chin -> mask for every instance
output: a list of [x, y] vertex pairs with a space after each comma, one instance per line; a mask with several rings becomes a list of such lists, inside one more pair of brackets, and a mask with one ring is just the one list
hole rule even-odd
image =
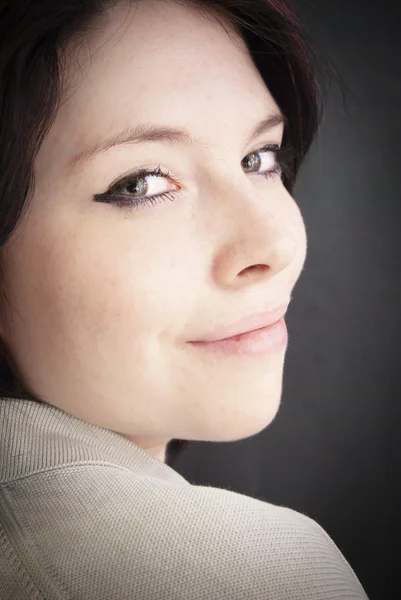
[[280, 396], [274, 401], [270, 400], [257, 405], [253, 402], [247, 403], [246, 410], [233, 409], [232, 414], [226, 411], [224, 419], [214, 419], [214, 428], [210, 428], [210, 421], [200, 436], [196, 436], [199, 441], [218, 442], [233, 442], [252, 437], [260, 433], [270, 425], [271, 425], [278, 413], [280, 402]]
[[238, 441], [252, 437], [257, 435], [265, 429], [271, 425], [274, 420], [276, 413], [270, 418], [263, 421], [254, 422], [247, 423], [243, 422], [238, 427], [234, 427], [230, 430], [222, 431], [220, 435], [213, 441], [233, 442]]

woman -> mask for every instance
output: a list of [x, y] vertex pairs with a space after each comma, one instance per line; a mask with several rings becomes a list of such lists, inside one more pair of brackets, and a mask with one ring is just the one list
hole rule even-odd
[[0, 34], [1, 142], [1, 306], [0, 333], [4, 349], [3, 397], [0, 402], [0, 599], [141, 599], [290, 599], [366, 598], [362, 587], [338, 549], [318, 524], [302, 514], [222, 489], [192, 485], [165, 463], [167, 445], [173, 440], [234, 441], [257, 434], [274, 419], [279, 406], [287, 338], [284, 317], [307, 253], [305, 230], [298, 206], [290, 195], [298, 169], [317, 129], [319, 113], [317, 87], [299, 28], [287, 5], [276, 0], [111, 2], [90, 0], [32, 0], [2, 5]]

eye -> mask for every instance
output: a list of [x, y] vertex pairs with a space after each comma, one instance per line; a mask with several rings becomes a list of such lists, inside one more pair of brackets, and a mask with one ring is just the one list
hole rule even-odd
[[169, 190], [169, 184], [164, 181], [169, 178], [169, 173], [163, 172], [159, 166], [158, 168], [153, 171], [140, 171], [135, 174], [131, 175], [114, 187], [113, 191], [118, 192], [125, 189], [131, 197], [142, 197], [159, 195], [165, 193]]
[[177, 183], [171, 179], [168, 171], [163, 171], [159, 165], [155, 170], [141, 169], [119, 181], [103, 194], [98, 194], [94, 195], [95, 201], [116, 204], [120, 206], [135, 206], [156, 203], [166, 199], [174, 200], [176, 195], [171, 192], [178, 192], [181, 188]]
[[277, 145], [273, 144], [269, 144], [257, 151], [247, 155], [241, 162], [243, 170], [247, 173], [255, 173], [260, 174], [268, 178], [279, 176], [283, 175], [284, 165], [282, 159], [281, 161], [282, 149]]

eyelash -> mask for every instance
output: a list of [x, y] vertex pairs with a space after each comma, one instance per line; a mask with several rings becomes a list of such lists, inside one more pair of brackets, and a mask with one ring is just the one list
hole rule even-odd
[[[115, 190], [134, 181], [144, 179], [151, 176], [162, 177], [167, 179], [171, 179], [170, 175], [168, 171], [163, 171], [160, 166], [152, 170], [146, 169], [140, 169], [133, 173], [125, 177], [112, 186], [106, 193], [96, 194], [93, 197], [96, 202], [102, 202], [112, 204], [121, 207], [132, 207], [136, 208], [169, 200], [174, 201], [179, 191], [167, 192], [151, 196], [134, 197], [115, 193]], [[280, 175], [281, 179], [284, 175], [289, 175], [291, 170], [290, 166], [294, 155], [291, 147], [280, 147], [274, 144], [269, 144], [247, 155], [245, 158], [264, 152], [272, 152], [277, 155], [276, 164], [273, 170], [261, 173], [255, 172], [250, 173], [263, 176], [267, 179], [270, 179]]]

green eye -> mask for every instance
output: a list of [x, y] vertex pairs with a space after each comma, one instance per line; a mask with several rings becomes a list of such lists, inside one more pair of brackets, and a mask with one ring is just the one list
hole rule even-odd
[[270, 144], [264, 147], [259, 150], [248, 155], [243, 159], [241, 163], [243, 170], [247, 173], [256, 173], [265, 176], [266, 178], [275, 177], [282, 174], [282, 161], [279, 160], [282, 151], [279, 146]]
[[242, 166], [245, 172], [250, 172], [257, 171], [260, 169], [261, 165], [261, 159], [259, 153], [254, 153], [250, 155], [249, 155], [242, 160]]

